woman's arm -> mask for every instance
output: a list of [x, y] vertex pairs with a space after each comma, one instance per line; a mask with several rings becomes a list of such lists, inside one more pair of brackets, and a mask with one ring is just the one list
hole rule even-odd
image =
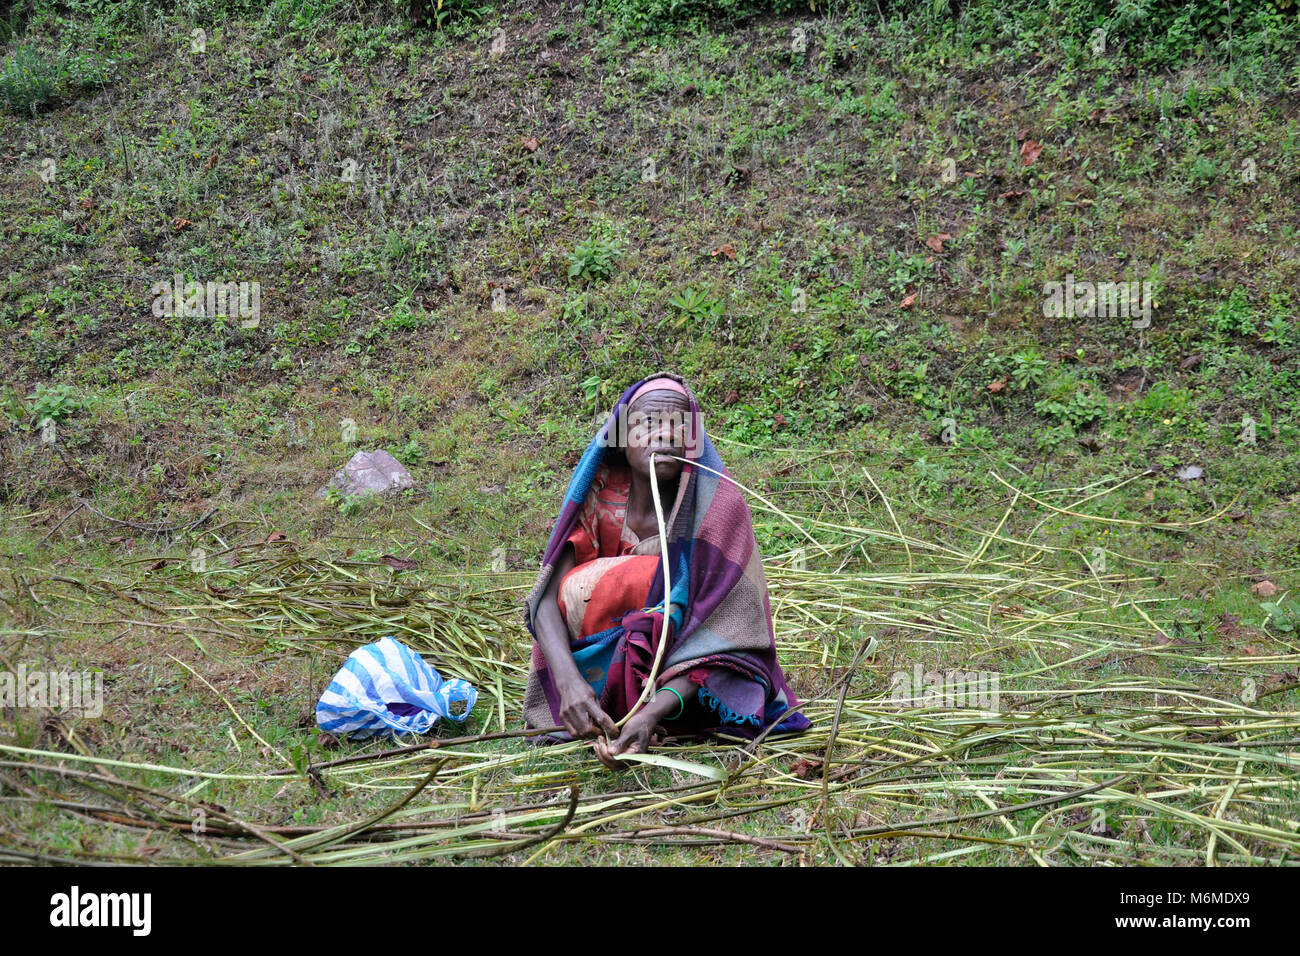
[[575, 564], [574, 547], [568, 543], [562, 552], [540, 601], [535, 620], [536, 634], [561, 700], [561, 719], [566, 731], [576, 738], [596, 736], [602, 732], [614, 736], [617, 732], [614, 722], [600, 707], [594, 692], [580, 674], [571, 652], [567, 625], [560, 613], [558, 595], [561, 582]]
[[645, 715], [644, 719], [652, 726], [667, 719], [679, 717], [690, 709], [692, 700], [698, 687], [690, 680], [689, 672], [680, 675], [658, 689], [654, 696], [645, 706], [642, 711]]
[[571, 543], [565, 546], [544, 591], [536, 613], [535, 626], [538, 639], [557, 687], [580, 676], [569, 648], [568, 628], [561, 615], [558, 602], [558, 595], [561, 581], [575, 565], [574, 549]]

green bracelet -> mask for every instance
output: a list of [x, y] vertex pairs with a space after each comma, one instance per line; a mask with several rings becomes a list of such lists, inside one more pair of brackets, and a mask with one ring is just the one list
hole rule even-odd
[[681, 717], [685, 709], [684, 699], [680, 693], [671, 687], [664, 687], [663, 689], [673, 693], [679, 699], [679, 711], [673, 717], [664, 719], [671, 720], [675, 720], [680, 717]]

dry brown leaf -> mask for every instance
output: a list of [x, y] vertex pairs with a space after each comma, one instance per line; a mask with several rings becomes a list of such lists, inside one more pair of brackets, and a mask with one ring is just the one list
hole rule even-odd
[[819, 760], [812, 760], [805, 758], [798, 758], [791, 764], [791, 769], [796, 775], [802, 779], [809, 779], [821, 769], [823, 762]]
[[947, 233], [940, 233], [927, 238], [925, 241], [926, 246], [936, 253], [944, 253], [944, 241], [951, 240], [953, 236]]

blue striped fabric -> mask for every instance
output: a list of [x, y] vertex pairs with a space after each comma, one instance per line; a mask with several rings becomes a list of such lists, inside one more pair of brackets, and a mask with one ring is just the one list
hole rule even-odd
[[[445, 680], [416, 653], [390, 636], [353, 652], [322, 695], [316, 707], [317, 722], [322, 729], [336, 735], [363, 739], [369, 737], [427, 733], [441, 716], [460, 722], [467, 718], [477, 699], [477, 690], [461, 678]], [[451, 704], [456, 701], [465, 702], [461, 713], [451, 714]]]

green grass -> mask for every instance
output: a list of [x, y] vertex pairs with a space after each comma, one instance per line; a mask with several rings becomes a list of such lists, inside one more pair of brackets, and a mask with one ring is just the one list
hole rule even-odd
[[[505, 829], [534, 836], [559, 821], [571, 780], [582, 789], [576, 827], [594, 822], [593, 798], [616, 793], [639, 813], [548, 844], [544, 861], [988, 863], [1205, 862], [1217, 818], [1242, 828], [1214, 837], [1221, 862], [1294, 859], [1294, 771], [1285, 755], [1296, 715], [1294, 631], [1263, 605], [1292, 606], [1300, 561], [1300, 330], [1296, 322], [1297, 60], [1271, 44], [1293, 25], [1203, 35], [1179, 29], [1090, 53], [1087, 4], [1066, 4], [1079, 30], [1061, 31], [1051, 12], [975, 4], [957, 20], [922, 9], [730, 20], [640, 40], [632, 5], [577, 16], [510, 6], [415, 32], [391, 8], [286, 2], [203, 6], [206, 53], [191, 53], [192, 22], [134, 5], [37, 7], [26, 33], [118, 66], [98, 79], [66, 80], [37, 117], [20, 110], [0, 117], [6, 269], [0, 280], [1, 599], [4, 660], [104, 668], [110, 713], [71, 729], [90, 755], [178, 769], [121, 774], [180, 796], [187, 769], [256, 777], [208, 782], [191, 795], [263, 826], [334, 825], [381, 811], [431, 766], [371, 764], [312, 783], [265, 776], [283, 767], [224, 704], [286, 758], [336, 759], [302, 718], [353, 643], [435, 620], [448, 603], [484, 616], [475, 653], [434, 641], [420, 646], [437, 668], [472, 678], [484, 695], [467, 732], [517, 728], [527, 636], [516, 611], [592, 418], [637, 378], [667, 364], [691, 380], [728, 469], [815, 533], [836, 558], [818, 557], [782, 517], [756, 511], [756, 533], [769, 563], [783, 662], [818, 723], [814, 736], [765, 748], [756, 766], [723, 745], [681, 754], [738, 771], [746, 814], [714, 819], [732, 799], [659, 767], [609, 775], [587, 756], [505, 740], [470, 744], [411, 805], [446, 820], [559, 801]], [[1008, 701], [992, 739], [949, 757], [943, 745], [981, 726], [969, 715], [891, 710], [889, 674], [916, 664], [998, 671]], [[447, 596], [373, 620], [363, 605], [326, 621], [275, 603], [305, 559], [353, 568], [385, 594], [405, 581]], [[33, 803], [8, 806], [30, 852], [140, 854], [144, 834]], [[313, 495], [357, 448], [386, 447], [410, 465], [418, 488], [399, 500], [316, 500]], [[1046, 283], [1151, 281], [1152, 322], [1044, 315]], [[234, 316], [155, 315], [152, 287], [181, 280], [260, 283], [262, 321], [253, 329]], [[881, 646], [853, 675], [830, 768], [868, 767], [825, 801], [791, 766], [824, 758], [841, 676], [868, 635]], [[1042, 765], [1114, 786], [1044, 809], [969, 816], [1064, 790], [1021, 762], [1038, 747]], [[794, 851], [734, 842], [687, 848], [627, 828], [687, 824], [789, 842]], [[0, 744], [75, 750], [39, 713], [0, 714]], [[472, 834], [419, 844], [419, 854], [492, 849], [519, 863], [538, 851]], [[191, 859], [186, 803], [154, 808], [179, 826], [151, 859]], [[1017, 598], [994, 602], [957, 576], [1001, 569]], [[956, 815], [939, 835], [879, 837], [868, 830]], [[1014, 617], [1039, 604], [1063, 615], [1041, 642]], [[645, 809], [651, 789], [690, 785], [689, 805]], [[327, 601], [349, 578], [319, 567], [310, 587]], [[1267, 719], [1242, 711], [1245, 679], [1253, 680]], [[1130, 479], [1075, 514], [1050, 510]], [[385, 553], [421, 562], [413, 573], [376, 564]], [[187, 569], [196, 546], [215, 562], [202, 577]], [[1204, 735], [1201, 720], [1259, 725]], [[1079, 603], [1038, 585], [1075, 581]], [[1232, 785], [1240, 759], [1259, 786]], [[70, 788], [47, 769], [23, 780]], [[847, 603], [811, 610], [818, 589]], [[1155, 745], [1142, 722], [1173, 728]], [[213, 852], [251, 850], [233, 835]], [[1088, 830], [1099, 806], [1109, 831]]]

